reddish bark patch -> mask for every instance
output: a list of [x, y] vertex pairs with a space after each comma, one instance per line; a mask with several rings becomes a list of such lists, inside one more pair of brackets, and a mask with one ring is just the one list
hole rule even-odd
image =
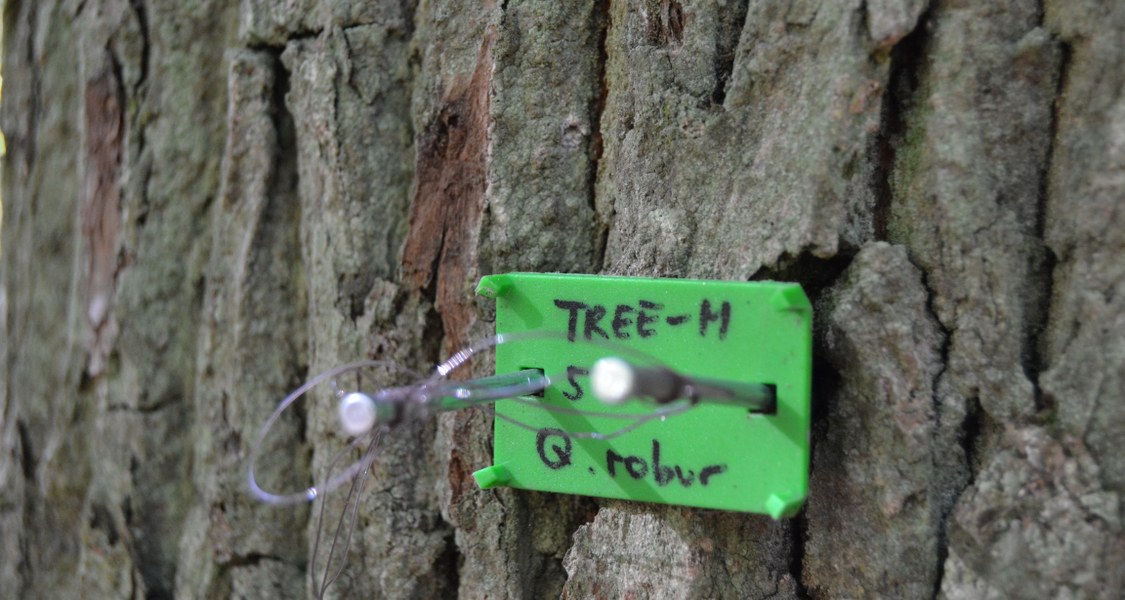
[[106, 69], [85, 83], [85, 183], [82, 202], [82, 236], [87, 248], [84, 296], [84, 308], [92, 333], [89, 349], [88, 373], [95, 377], [104, 370], [107, 356], [115, 338], [109, 319], [118, 268], [118, 244], [121, 216], [120, 178], [124, 126], [122, 108], [122, 92], [119, 78], [112, 70]]
[[[420, 140], [408, 234], [402, 258], [404, 281], [409, 288], [431, 298], [441, 318], [446, 354], [469, 343], [469, 330], [474, 318], [471, 300], [472, 281], [476, 276], [480, 224], [486, 187], [490, 91], [493, 62], [492, 53], [495, 30], [490, 28], [486, 33], [480, 49], [477, 65], [470, 78], [455, 81], [443, 100], [441, 109]], [[447, 475], [451, 491], [451, 504], [454, 508], [471, 485], [470, 472], [458, 449], [471, 447], [475, 428], [470, 425], [471, 415], [461, 415], [453, 430], [453, 450]]]
[[447, 351], [467, 344], [473, 312], [465, 290], [471, 290], [469, 279], [475, 272], [478, 249], [478, 236], [486, 186], [490, 88], [492, 65], [492, 46], [496, 31], [489, 29], [483, 41], [476, 68], [469, 79], [456, 81], [447, 94], [441, 109], [420, 140], [415, 176], [415, 189], [403, 255], [404, 280], [408, 286], [431, 297], [442, 320]]

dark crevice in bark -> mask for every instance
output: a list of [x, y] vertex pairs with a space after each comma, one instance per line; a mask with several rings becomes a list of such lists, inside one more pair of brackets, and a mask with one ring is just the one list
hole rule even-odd
[[[567, 518], [563, 519], [562, 527], [565, 532], [565, 539], [568, 540], [567, 551], [573, 548], [575, 536], [580, 528], [593, 522], [600, 511], [601, 507], [597, 498], [582, 496], [565, 497], [561, 495], [551, 494], [555, 503], [577, 502], [577, 510], [568, 510], [565, 514]], [[544, 596], [563, 598], [569, 577], [564, 565], [565, 551], [557, 556], [547, 556], [546, 560], [551, 561], [553, 566], [560, 575], [560, 584], [557, 588], [546, 590]]]
[[[24, 66], [28, 68], [29, 92], [29, 101], [27, 106], [25, 138], [21, 140], [8, 137], [6, 141], [9, 149], [7, 154], [13, 154], [10, 148], [22, 142], [23, 149], [21, 153], [25, 169], [23, 175], [29, 174], [37, 159], [37, 133], [42, 94], [40, 76], [42, 71], [34, 66], [40, 64], [35, 53], [37, 34], [37, 20], [31, 6], [25, 9], [25, 5], [13, 2], [13, 6], [8, 8], [15, 14], [22, 14], [25, 20], [27, 48], [21, 49], [26, 52]], [[16, 38], [20, 27], [17, 22], [8, 35]], [[5, 19], [5, 23], [15, 22], [15, 19]], [[10, 131], [5, 134], [10, 136]]]
[[135, 406], [117, 403], [108, 405], [106, 409], [107, 413], [124, 412], [130, 412], [145, 415], [157, 413], [179, 404], [182, 399], [174, 397], [168, 397], [152, 403], [142, 402]]
[[[138, 532], [130, 549], [134, 564], [141, 577], [147, 591], [145, 600], [162, 600], [174, 598], [172, 588], [174, 577], [165, 571], [166, 557], [163, 556], [157, 536], [159, 526], [164, 525], [142, 506], [138, 512], [130, 511], [126, 513], [126, 526], [128, 530]], [[130, 478], [140, 490], [140, 502], [154, 509], [154, 500], [147, 496], [155, 490], [144, 488], [147, 479], [137, 456], [133, 454], [130, 458], [129, 470]]]
[[811, 600], [813, 597], [804, 581], [804, 560], [806, 543], [808, 538], [808, 523], [806, 510], [802, 509], [798, 515], [792, 519], [789, 530], [791, 547], [790, 551], [789, 572], [795, 582], [795, 596], [801, 600]]
[[[290, 90], [290, 75], [281, 61], [281, 51], [273, 51], [271, 55], [274, 81], [272, 91], [270, 118], [277, 137], [277, 145], [274, 151], [272, 170], [269, 175], [268, 190], [271, 199], [283, 198], [296, 204], [298, 189], [297, 143], [295, 121], [286, 104], [286, 97]], [[295, 218], [300, 219], [299, 211]]]
[[233, 568], [250, 566], [254, 566], [264, 562], [270, 561], [282, 563], [287, 563], [286, 560], [278, 556], [260, 553], [252, 553], [244, 555], [235, 555], [231, 556], [228, 562], [224, 566], [228, 568]]
[[[835, 393], [840, 387], [842, 379], [839, 372], [828, 358], [827, 335], [827, 327], [814, 324], [813, 353], [813, 368], [811, 392], [812, 397], [810, 435], [810, 453], [816, 444], [826, 439], [830, 425], [828, 420], [829, 408], [835, 397]], [[823, 305], [823, 299], [818, 297], [813, 307]], [[817, 466], [810, 463], [810, 470]]]
[[449, 531], [444, 538], [444, 548], [434, 563], [432, 571], [436, 576], [445, 578], [444, 584], [437, 586], [436, 592], [446, 597], [453, 597], [457, 595], [460, 581], [460, 574], [464, 558], [460, 552], [455, 537], [455, 529], [450, 525]]
[[590, 110], [590, 164], [587, 175], [588, 204], [594, 216], [593, 228], [595, 233], [595, 263], [591, 266], [594, 272], [599, 272], [604, 268], [606, 247], [608, 243], [609, 226], [597, 212], [597, 185], [601, 161], [604, 151], [604, 141], [602, 129], [602, 122], [609, 91], [609, 82], [607, 78], [608, 51], [607, 44], [611, 21], [609, 0], [596, 0], [592, 15], [594, 29], [597, 33], [596, 81], [598, 86], [595, 92]]
[[[828, 294], [851, 263], [854, 253], [842, 252], [828, 259], [819, 258], [806, 251], [795, 258], [782, 256], [775, 268], [762, 268], [750, 280], [767, 280], [797, 282], [801, 285], [814, 309], [814, 314], [821, 314], [819, 307], [823, 305]], [[828, 359], [826, 332], [820, 319], [814, 318], [811, 424], [811, 444], [823, 439], [827, 430], [827, 408], [840, 380], [839, 374]]]
[[[808, 252], [803, 252], [796, 257], [783, 256], [775, 267], [760, 269], [750, 280], [765, 280], [788, 281], [800, 283], [814, 308], [814, 314], [825, 314], [821, 307], [827, 304], [829, 295], [851, 263], [854, 252], [841, 252], [828, 259], [819, 258]], [[827, 334], [826, 323], [821, 319], [813, 318], [813, 363], [811, 395], [810, 452], [810, 472], [817, 467], [813, 461], [815, 446], [825, 440], [830, 426], [828, 419], [829, 407], [840, 384], [841, 376], [828, 358]], [[797, 597], [805, 599], [813, 597], [804, 582], [804, 568], [805, 548], [808, 537], [807, 512], [803, 509], [792, 521], [790, 528], [790, 541], [789, 572], [795, 581]]]
[[[307, 32], [293, 33], [280, 42], [276, 43], [263, 40], [254, 40], [246, 43], [242, 46], [248, 50], [279, 56], [292, 42], [315, 41], [321, 36], [324, 30], [317, 30]], [[345, 28], [340, 31], [348, 31]]]
[[724, 104], [729, 84], [732, 78], [736, 54], [748, 11], [749, 0], [741, 0], [731, 9], [733, 14], [727, 23], [728, 29], [719, 31], [719, 35], [714, 62], [714, 86], [711, 96], [711, 102], [715, 107], [720, 107]]
[[126, 533], [120, 530], [108, 507], [98, 501], [91, 504], [90, 511], [89, 527], [93, 530], [100, 530], [105, 533], [107, 542], [110, 546], [115, 546]]
[[130, 4], [138, 23], [142, 42], [140, 62], [140, 75], [133, 91], [134, 96], [137, 91], [147, 80], [149, 72], [150, 40], [147, 13], [147, 9], [143, 0], [130, 0]]
[[[827, 438], [830, 423], [828, 418], [830, 405], [834, 401], [842, 379], [840, 373], [829, 358], [826, 319], [813, 319], [813, 368], [811, 386], [810, 453], [810, 474], [817, 468], [815, 448]], [[829, 295], [851, 262], [852, 256], [840, 255], [825, 261], [806, 255], [804, 259], [800, 259], [790, 268], [798, 272], [791, 275], [781, 272], [779, 279], [800, 281], [814, 308], [814, 314], [827, 314], [819, 308], [827, 305]], [[813, 597], [805, 582], [804, 567], [805, 550], [809, 532], [806, 508], [792, 521], [790, 571], [796, 582], [798, 597], [807, 599]]]
[[824, 291], [835, 283], [850, 264], [856, 253], [849, 251], [842, 251], [829, 258], [820, 258], [805, 250], [795, 257], [788, 254], [782, 255], [773, 267], [763, 267], [750, 277], [750, 281], [784, 281], [800, 283], [812, 302]]
[[28, 482], [32, 482], [35, 476], [36, 466], [30, 432], [26, 423], [18, 419], [16, 425], [19, 444], [20, 463], [24, 479]]
[[[514, 535], [507, 532], [500, 537], [505, 540], [505, 545], [511, 550], [510, 559], [515, 564], [511, 572], [517, 575], [517, 585], [528, 597], [537, 598], [560, 597], [566, 578], [560, 559], [541, 551], [536, 546], [533, 535]], [[517, 498], [518, 507], [507, 513], [506, 520], [514, 532], [530, 532], [535, 530], [539, 518], [565, 518], [565, 508], [559, 504], [568, 500], [556, 495], [547, 496], [537, 493], [539, 501], [547, 500], [543, 503], [533, 502], [531, 494], [524, 494]], [[558, 512], [547, 512], [547, 516], [535, 509], [536, 505], [543, 507], [558, 506]], [[562, 526], [570, 529], [569, 523]]]
[[[931, 489], [931, 497], [936, 498], [936, 522], [937, 537], [935, 561], [936, 569], [932, 590], [933, 598], [939, 597], [944, 575], [944, 565], [948, 555], [948, 523], [958, 498], [971, 483], [974, 470], [972, 463], [973, 450], [977, 445], [981, 430], [978, 418], [980, 411], [980, 402], [975, 399], [966, 400], [976, 407], [967, 409], [968, 413], [962, 422], [959, 442], [969, 476], [949, 497], [948, 503], [939, 502], [943, 495], [939, 486], [952, 480], [947, 474], [936, 456], [931, 456], [935, 474], [934, 485]], [[936, 294], [930, 284], [925, 270], [915, 265], [922, 274], [921, 282], [926, 293], [926, 310], [941, 333], [940, 362], [941, 367], [931, 381], [933, 411], [935, 423], [933, 428], [931, 448], [934, 452], [942, 451], [942, 445], [937, 437], [941, 434], [940, 422], [942, 418], [943, 406], [940, 395], [940, 383], [948, 368], [953, 336], [938, 316], [934, 305]]]
[[915, 29], [891, 49], [887, 90], [883, 98], [880, 123], [881, 127], [875, 139], [873, 155], [875, 169], [872, 182], [875, 201], [873, 216], [874, 238], [882, 242], [888, 239], [888, 230], [894, 193], [893, 179], [895, 174], [896, 152], [901, 144], [907, 128], [907, 116], [919, 85], [919, 75], [925, 59], [925, 49], [929, 40], [928, 24], [931, 8], [919, 17]]
[[[277, 291], [299, 299], [301, 310], [307, 313], [307, 290], [304, 285], [304, 267], [300, 251], [301, 214], [299, 192], [299, 176], [296, 122], [285, 100], [291, 89], [291, 76], [281, 60], [282, 48], [268, 50], [273, 76], [270, 107], [270, 120], [276, 136], [276, 147], [273, 154], [267, 187], [269, 197], [265, 208], [266, 218], [276, 220], [276, 226], [287, 230], [276, 234], [281, 238], [288, 238], [288, 241], [273, 240], [264, 244], [265, 254], [261, 259], [264, 270], [273, 256], [287, 256], [291, 262], [286, 280], [279, 283], [281, 288]], [[312, 448], [307, 445], [309, 404], [299, 401], [292, 407], [293, 417], [296, 423], [297, 441], [309, 455], [306, 464], [311, 465]], [[307, 378], [309, 366], [302, 358], [308, 356], [307, 339], [301, 338], [307, 348], [297, 349], [291, 357], [289, 388], [299, 387]], [[281, 245], [293, 251], [282, 254], [274, 253], [273, 247]]]
[[1039, 384], [1040, 373], [1047, 367], [1042, 338], [1048, 325], [1052, 298], [1054, 289], [1054, 273], [1057, 263], [1057, 258], [1054, 252], [1044, 244], [1042, 248], [1043, 255], [1031, 271], [1030, 288], [1036, 291], [1029, 300], [1029, 318], [1026, 324], [1026, 336], [1023, 365], [1025, 374], [1033, 385], [1035, 407], [1038, 414], [1044, 417], [1052, 415], [1057, 410], [1057, 400], [1050, 394], [1044, 393]]
[[1057, 408], [1055, 399], [1048, 394], [1044, 394], [1039, 383], [1039, 376], [1046, 367], [1046, 358], [1042, 338], [1048, 325], [1054, 286], [1054, 273], [1058, 258], [1046, 242], [1047, 211], [1049, 202], [1051, 170], [1055, 149], [1058, 143], [1058, 127], [1062, 100], [1065, 96], [1073, 50], [1069, 44], [1059, 41], [1060, 59], [1057, 68], [1057, 80], [1049, 127], [1049, 143], [1041, 169], [1035, 218], [1034, 235], [1041, 244], [1042, 257], [1032, 265], [1028, 286], [1032, 293], [1028, 299], [1028, 317], [1025, 329], [1023, 367], [1026, 375], [1033, 386], [1037, 412], [1049, 420]]
[[965, 454], [966, 463], [969, 469], [968, 479], [958, 495], [974, 483], [979, 467], [979, 457], [980, 443], [985, 432], [987, 415], [982, 406], [979, 399], [974, 397], [968, 400], [968, 404], [966, 408], [966, 416], [962, 424], [960, 441]]
[[[937, 526], [938, 541], [937, 546], [937, 571], [932, 592], [934, 600], [940, 597], [945, 571], [944, 566], [949, 554], [949, 541], [948, 537], [949, 523], [959, 498], [975, 481], [975, 475], [979, 469], [978, 460], [979, 446], [984, 432], [986, 415], [978, 398], [967, 399], [966, 415], [961, 424], [959, 440], [967, 469], [967, 478], [951, 496], [948, 504], [940, 505]], [[948, 341], [943, 349], [943, 364], [947, 364], [948, 346]]]

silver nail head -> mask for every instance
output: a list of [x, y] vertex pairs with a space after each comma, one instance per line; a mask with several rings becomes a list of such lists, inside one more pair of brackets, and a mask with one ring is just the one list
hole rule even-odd
[[353, 392], [346, 395], [341, 399], [339, 407], [339, 414], [342, 427], [348, 435], [355, 436], [367, 433], [374, 427], [377, 414], [374, 400], [368, 395], [358, 392]]
[[593, 394], [604, 403], [614, 405], [621, 404], [635, 395], [636, 379], [636, 372], [628, 362], [619, 358], [607, 357], [596, 361], [591, 370], [591, 381]]

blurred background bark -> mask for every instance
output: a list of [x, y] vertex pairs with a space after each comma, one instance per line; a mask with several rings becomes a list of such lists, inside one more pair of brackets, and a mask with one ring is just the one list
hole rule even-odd
[[[1125, 5], [1120, 2], [896, 0], [577, 0], [565, 2], [394, 0], [7, 0], [4, 12], [2, 128], [7, 139], [0, 281], [0, 589], [4, 597], [197, 598], [305, 597], [309, 592], [310, 510], [262, 506], [243, 491], [243, 465], [257, 428], [277, 400], [307, 375], [359, 357], [390, 358], [419, 369], [492, 329], [492, 304], [471, 294], [480, 275], [521, 270], [801, 282], [815, 302], [814, 451], [809, 502], [793, 520], [506, 490], [479, 492], [469, 474], [490, 463], [491, 413], [466, 410], [398, 431], [375, 466], [346, 576], [330, 592], [332, 597], [595, 598], [1122, 597], [1125, 574], [1121, 497], [1125, 480]], [[286, 422], [264, 468], [301, 482], [326, 461], [333, 407], [314, 406]]]

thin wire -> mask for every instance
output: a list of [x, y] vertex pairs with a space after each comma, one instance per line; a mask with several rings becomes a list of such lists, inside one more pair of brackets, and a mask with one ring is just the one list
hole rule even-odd
[[[322, 600], [330, 586], [344, 576], [352, 538], [357, 527], [360, 498], [369, 479], [383, 439], [401, 418], [421, 418], [430, 413], [462, 409], [503, 399], [559, 415], [629, 421], [625, 425], [607, 433], [598, 431], [568, 431], [566, 435], [578, 439], [609, 440], [631, 432], [651, 422], [684, 413], [698, 404], [697, 398], [687, 398], [660, 405], [656, 410], [643, 413], [620, 413], [585, 410], [545, 403], [527, 398], [566, 378], [566, 373], [551, 375], [532, 369], [466, 381], [447, 381], [450, 375], [467, 364], [478, 354], [505, 344], [529, 340], [555, 339], [572, 343], [564, 334], [552, 332], [522, 332], [514, 334], [499, 334], [477, 341], [458, 351], [437, 366], [431, 374], [424, 376], [390, 361], [374, 360], [358, 361], [331, 369], [314, 377], [285, 397], [277, 406], [263, 425], [250, 453], [247, 479], [249, 490], [262, 501], [273, 504], [288, 504], [312, 501], [327, 492], [350, 482], [342, 510], [333, 531], [319, 584], [313, 579], [317, 598]], [[368, 396], [376, 403], [377, 427], [348, 441], [329, 463], [321, 480], [302, 492], [284, 494], [265, 491], [257, 482], [256, 469], [267, 435], [286, 409], [327, 380], [337, 401], [349, 393], [341, 389], [337, 379], [354, 371], [357, 390], [361, 392], [365, 381], [364, 370], [378, 368], [412, 376], [415, 383], [404, 386], [380, 388]], [[659, 361], [641, 351], [596, 340], [585, 344], [601, 347], [644, 364], [661, 365]], [[315, 571], [324, 533], [326, 502], [322, 502], [317, 514], [316, 531], [310, 568]], [[499, 412], [493, 412], [496, 418], [528, 431], [537, 432], [539, 428]], [[339, 467], [345, 457], [362, 446], [360, 457], [353, 463]]]
[[[291, 504], [312, 501], [322, 493], [333, 490], [349, 480], [364, 468], [363, 459], [351, 464], [335, 477], [328, 478], [323, 484], [311, 486], [302, 492], [286, 494], [278, 494], [266, 491], [256, 481], [256, 467], [266, 436], [284, 411], [297, 400], [322, 383], [354, 369], [383, 367], [408, 373], [413, 372], [392, 362], [368, 360], [355, 362], [340, 366], [320, 374], [292, 392], [278, 405], [262, 427], [250, 454], [247, 480], [250, 491], [262, 501], [273, 504]], [[358, 447], [364, 438], [360, 437], [352, 441], [349, 447]]]
[[[247, 479], [249, 490], [262, 501], [273, 504], [288, 504], [312, 501], [319, 496], [351, 481], [368, 468], [374, 456], [364, 451], [359, 459], [333, 475], [329, 471], [323, 480], [301, 492], [285, 494], [265, 491], [256, 480], [256, 467], [266, 436], [284, 411], [300, 398], [325, 381], [330, 381], [336, 396], [344, 393], [337, 384], [337, 378], [352, 371], [356, 372], [357, 384], [362, 385], [362, 369], [380, 368], [416, 376], [419, 383], [395, 388], [383, 388], [373, 396], [375, 402], [394, 417], [391, 422], [403, 416], [415, 417], [414, 413], [405, 416], [402, 412], [409, 406], [420, 407], [423, 414], [457, 409], [507, 398], [519, 403], [559, 414], [606, 419], [632, 420], [630, 424], [610, 432], [570, 432], [573, 438], [607, 440], [630, 432], [648, 423], [685, 412], [695, 405], [691, 402], [677, 402], [647, 413], [633, 414], [580, 410], [532, 401], [520, 397], [540, 392], [566, 374], [532, 376], [525, 372], [503, 375], [463, 382], [447, 382], [447, 377], [482, 352], [506, 344], [530, 340], [554, 339], [571, 343], [564, 333], [534, 331], [515, 333], [502, 333], [479, 340], [460, 350], [438, 365], [427, 378], [390, 361], [357, 361], [327, 371], [313, 378], [287, 396], [276, 408], [264, 424], [251, 451]], [[610, 350], [615, 354], [629, 356], [639, 363], [660, 364], [657, 360], [641, 351], [611, 343], [595, 340], [585, 344]], [[539, 429], [501, 413], [495, 413], [500, 419], [530, 431]], [[364, 435], [349, 442], [345, 450], [358, 447], [363, 443]]]
[[[644, 419], [656, 415], [658, 419], [661, 414], [659, 410], [642, 413], [616, 413], [578, 409], [553, 405], [520, 397], [505, 398], [510, 401], [535, 408], [543, 409], [556, 414], [588, 417], [631, 420], [636, 419]], [[688, 409], [692, 406], [690, 400], [685, 400]], [[680, 401], [669, 404], [679, 406]], [[539, 428], [531, 428], [537, 431]]]
[[[628, 433], [652, 421], [665, 419], [670, 416], [678, 415], [692, 408], [696, 405], [689, 400], [679, 401], [665, 405], [650, 413], [629, 415], [625, 414], [604, 413], [557, 407], [536, 403], [520, 398], [512, 398], [513, 401], [546, 409], [552, 412], [580, 416], [592, 416], [600, 418], [636, 418], [633, 422], [609, 433], [602, 433], [594, 431], [580, 432], [566, 432], [566, 436], [577, 439], [609, 440]], [[497, 418], [531, 432], [538, 432], [542, 428], [529, 425], [499, 412], [494, 412]]]
[[[353, 479], [346, 496], [344, 507], [335, 529], [325, 564], [325, 569], [317, 595], [318, 600], [322, 599], [327, 590], [342, 574], [347, 565], [347, 558], [350, 552], [350, 542], [357, 525], [360, 494], [370, 476], [370, 466], [373, 462], [385, 430], [381, 429], [375, 431], [374, 435], [364, 452], [366, 466], [357, 477]], [[317, 528], [317, 543], [319, 543], [323, 521], [322, 519], [326, 502], [322, 502]], [[338, 546], [343, 548], [335, 573], [331, 574], [334, 555]], [[340, 543], [341, 530], [346, 527], [346, 531], [342, 545]], [[313, 563], [315, 567], [318, 545], [313, 550]]]
[[[322, 501], [318, 510], [317, 523], [312, 555], [312, 568], [315, 569], [321, 541], [324, 525], [324, 516], [327, 503]], [[336, 467], [342, 458], [354, 447], [350, 444], [335, 455], [326, 468], [326, 476], [329, 476]], [[336, 545], [336, 537], [339, 533], [339, 525], [330, 547], [329, 555], [326, 562], [325, 573], [330, 570], [333, 552]], [[321, 597], [326, 586], [322, 583], [318, 592], [317, 597]], [[379, 438], [380, 432], [374, 432], [376, 442]]]

